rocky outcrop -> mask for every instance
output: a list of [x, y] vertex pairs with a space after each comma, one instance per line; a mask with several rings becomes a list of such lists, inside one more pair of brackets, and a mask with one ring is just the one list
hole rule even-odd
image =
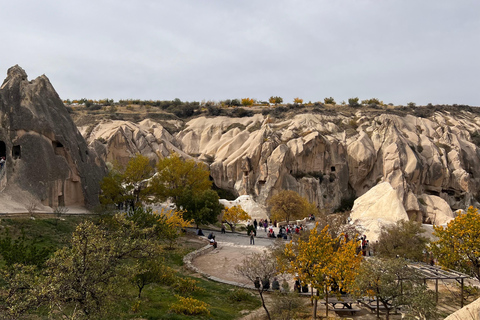
[[24, 192], [29, 196], [23, 199], [24, 204], [30, 196], [32, 201], [41, 202], [44, 206], [55, 207], [60, 205], [69, 206], [83, 206], [92, 207], [98, 205], [99, 182], [105, 172], [103, 161], [97, 157], [95, 151], [87, 147], [86, 142], [71, 119], [66, 108], [46, 76], [43, 75], [32, 81], [28, 81], [26, 72], [17, 65], [8, 70], [8, 74], [0, 89], [0, 156], [6, 156], [6, 184], [1, 195], [15, 197]]
[[149, 156], [153, 161], [174, 151], [204, 162], [210, 165], [212, 179], [218, 187], [229, 190], [237, 196], [249, 195], [263, 206], [275, 194], [283, 189], [293, 189], [327, 211], [332, 211], [347, 200], [360, 197], [379, 184], [388, 181], [408, 218], [427, 223], [444, 223], [453, 217], [450, 208], [456, 209], [478, 204], [480, 185], [480, 152], [472, 136], [479, 136], [480, 115], [476, 110], [466, 109], [436, 111], [428, 118], [416, 117], [410, 114], [399, 115], [387, 109], [371, 113], [360, 111], [350, 114], [317, 112], [294, 114], [282, 119], [256, 114], [251, 117], [238, 118], [222, 117], [199, 117], [186, 122], [182, 130], [170, 135], [161, 124], [148, 120], [138, 124], [123, 122], [104, 122], [93, 128], [88, 140], [94, 147], [101, 139], [103, 146], [95, 146], [105, 160], [124, 159], [138, 152]]

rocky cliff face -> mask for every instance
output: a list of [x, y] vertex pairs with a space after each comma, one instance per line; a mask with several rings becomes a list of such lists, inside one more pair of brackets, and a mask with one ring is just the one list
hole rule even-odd
[[319, 206], [330, 211], [341, 205], [344, 200], [361, 196], [379, 183], [388, 182], [410, 218], [428, 223], [434, 223], [435, 217], [444, 205], [455, 209], [478, 203], [480, 180], [480, 152], [475, 143], [480, 123], [479, 113], [473, 109], [459, 109], [454, 112], [448, 109], [434, 112], [427, 118], [404, 114], [395, 114], [388, 110], [371, 113], [362, 110], [347, 115], [317, 112], [297, 114], [281, 119], [256, 114], [252, 117], [239, 118], [217, 117], [210, 118], [200, 117], [187, 122], [183, 130], [173, 135], [169, 134], [161, 125], [148, 120], [138, 124], [107, 121], [96, 126], [88, 137], [88, 141], [95, 146], [98, 138], [107, 143], [101, 146], [105, 160], [110, 161], [109, 155], [120, 154], [124, 158], [138, 152], [148, 155], [153, 161], [174, 151], [196, 158], [209, 164], [212, 178], [217, 186], [231, 191], [238, 195], [251, 195], [263, 205], [273, 194], [283, 189], [295, 190]]
[[26, 72], [17, 65], [8, 70], [8, 74], [0, 89], [0, 156], [6, 156], [6, 184], [1, 194], [14, 194], [21, 190], [31, 195], [33, 200], [40, 201], [43, 205], [53, 207], [60, 205], [70, 206], [75, 205], [92, 207], [98, 204], [99, 182], [105, 172], [103, 161], [96, 155], [94, 150], [88, 148], [86, 143], [71, 119], [63, 103], [55, 91], [47, 77], [43, 75], [32, 81], [28, 81]]

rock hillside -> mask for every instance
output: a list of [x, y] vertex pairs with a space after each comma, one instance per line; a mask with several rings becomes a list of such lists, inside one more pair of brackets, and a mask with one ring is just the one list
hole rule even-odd
[[449, 109], [432, 111], [429, 117], [417, 117], [411, 114], [400, 114], [381, 109], [373, 113], [360, 109], [350, 114], [317, 111], [295, 114], [281, 118], [256, 114], [252, 117], [234, 118], [221, 116], [215, 117], [199, 117], [186, 122], [182, 131], [171, 134], [159, 123], [147, 119], [137, 124], [119, 121], [103, 121], [88, 131], [81, 129], [86, 135], [87, 141], [108, 161], [117, 160], [125, 162], [132, 154], [141, 153], [150, 157], [153, 161], [174, 151], [188, 157], [192, 157], [209, 164], [213, 180], [218, 187], [229, 190], [237, 195], [251, 195], [259, 204], [264, 204], [273, 195], [283, 189], [295, 190], [322, 208], [332, 211], [346, 201], [361, 196], [380, 183], [388, 182], [409, 218], [428, 223], [438, 223], [435, 218], [446, 214], [442, 221], [448, 220], [450, 208], [457, 209], [477, 204], [480, 187], [480, 154], [476, 143], [480, 124], [480, 117], [475, 108], [460, 108], [453, 110]]
[[[95, 151], [87, 146], [86, 142], [71, 119], [66, 108], [47, 77], [43, 75], [32, 81], [28, 81], [26, 72], [17, 65], [8, 70], [7, 77], [0, 88], [0, 156], [6, 156], [5, 178], [7, 182], [3, 184], [0, 201], [7, 199], [14, 199], [25, 207], [29, 201], [51, 207], [62, 206], [82, 206], [92, 207], [98, 205], [99, 186], [98, 182], [105, 173], [105, 167], [101, 158], [97, 157]], [[21, 211], [18, 205], [14, 206], [15, 210]]]

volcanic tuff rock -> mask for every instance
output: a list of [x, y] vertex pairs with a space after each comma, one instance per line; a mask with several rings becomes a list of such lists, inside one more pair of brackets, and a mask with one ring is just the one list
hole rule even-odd
[[41, 76], [32, 81], [28, 81], [26, 72], [17, 65], [8, 70], [8, 74], [0, 89], [0, 156], [6, 156], [6, 167], [2, 197], [15, 197], [20, 192], [26, 192], [31, 196], [31, 201], [40, 201], [44, 205], [52, 207], [60, 205], [70, 206], [75, 205], [91, 207], [98, 204], [99, 182], [105, 172], [105, 167], [103, 161], [97, 157], [94, 150], [88, 148], [84, 139], [69, 116], [66, 108], [46, 76]]
[[187, 122], [182, 130], [170, 135], [160, 124], [147, 120], [138, 124], [122, 122], [106, 122], [98, 124], [87, 137], [90, 144], [96, 145], [98, 137], [104, 144], [96, 149], [101, 151], [105, 160], [125, 159], [138, 152], [148, 155], [153, 161], [174, 151], [210, 164], [212, 178], [218, 187], [230, 190], [237, 195], [250, 195], [262, 205], [273, 195], [283, 189], [293, 189], [329, 212], [341, 205], [343, 201], [361, 196], [379, 183], [388, 182], [409, 217], [418, 221], [440, 223], [448, 220], [452, 215], [449, 206], [455, 209], [477, 204], [480, 187], [480, 154], [476, 144], [480, 122], [480, 118], [476, 110], [460, 109], [458, 111], [444, 110], [433, 112], [429, 118], [416, 117], [412, 115], [397, 115], [385, 109], [372, 115], [361, 109], [350, 115], [339, 114], [304, 113], [281, 119], [256, 114], [251, 117], [238, 118], [222, 117], [199, 117]]

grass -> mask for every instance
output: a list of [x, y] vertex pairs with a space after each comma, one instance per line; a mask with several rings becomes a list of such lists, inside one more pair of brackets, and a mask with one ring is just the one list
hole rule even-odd
[[[209, 304], [210, 315], [203, 315], [191, 316], [176, 314], [169, 311], [171, 305], [177, 302], [172, 286], [158, 284], [151, 284], [146, 286], [142, 293], [141, 299], [137, 298], [138, 290], [134, 284], [123, 280], [114, 299], [109, 304], [102, 319], [110, 320], [117, 319], [236, 319], [242, 317], [245, 310], [254, 310], [261, 306], [258, 297], [251, 294], [245, 296], [242, 301], [232, 301], [227, 298], [236, 288], [228, 285], [194, 277], [182, 267], [184, 255], [204, 245], [198, 242], [195, 237], [186, 236], [180, 239], [179, 243], [174, 250], [164, 250], [162, 255], [166, 265], [175, 270], [178, 277], [198, 280], [197, 286], [204, 290], [192, 292], [191, 297]], [[40, 247], [51, 247], [57, 249], [67, 245], [71, 234], [79, 223], [91, 217], [65, 216], [65, 220], [17, 218], [2, 219], [0, 223], [1, 229], [8, 228], [13, 237], [20, 235], [22, 229], [25, 230], [26, 236]], [[36, 319], [47, 319], [47, 310], [43, 308], [36, 311], [36, 315], [31, 315]], [[0, 260], [0, 266], [4, 262]]]

